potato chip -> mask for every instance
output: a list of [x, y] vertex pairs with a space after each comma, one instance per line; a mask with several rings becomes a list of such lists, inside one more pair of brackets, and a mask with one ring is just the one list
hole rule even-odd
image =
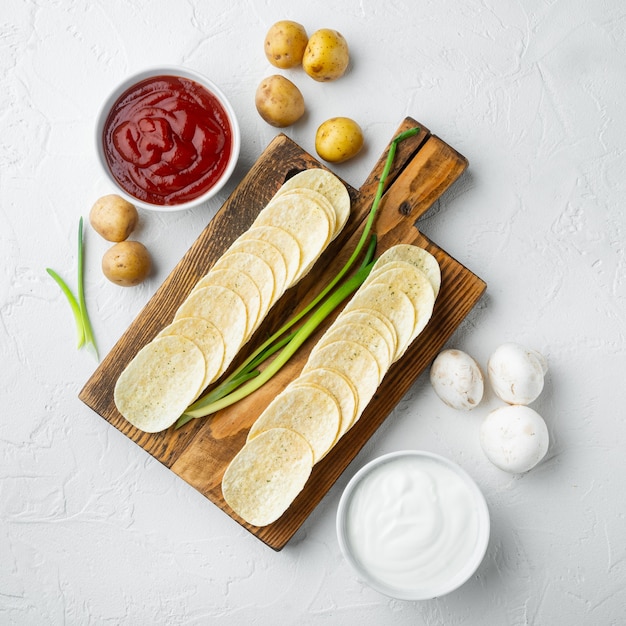
[[261, 298], [261, 305], [259, 315], [260, 320], [266, 315], [274, 300], [275, 287], [274, 274], [270, 266], [256, 255], [245, 252], [234, 252], [220, 257], [213, 267], [211, 271], [221, 269], [235, 269], [248, 275], [258, 287]]
[[246, 337], [249, 337], [255, 329], [261, 313], [261, 294], [258, 287], [251, 277], [240, 270], [231, 268], [225, 269], [211, 269], [195, 286], [192, 293], [210, 285], [217, 285], [231, 289], [241, 297], [246, 307], [247, 316]]
[[350, 427], [354, 422], [356, 418], [357, 404], [357, 391], [353, 383], [344, 375], [337, 371], [326, 368], [317, 368], [308, 371], [300, 375], [292, 384], [297, 385], [301, 383], [317, 385], [325, 389], [332, 394], [339, 406], [341, 415], [338, 438], [342, 436]]
[[223, 371], [225, 348], [223, 337], [214, 324], [204, 319], [196, 317], [182, 317], [168, 325], [160, 332], [158, 336], [180, 335], [194, 342], [200, 349], [205, 359], [205, 376], [201, 387], [201, 391], [219, 376]]
[[327, 198], [319, 192], [305, 188], [294, 188], [277, 194], [268, 205], [269, 207], [277, 199], [291, 197], [298, 203], [303, 197], [315, 203], [324, 211], [328, 218], [331, 232], [330, 241], [340, 232], [337, 227], [337, 215], [333, 206]]
[[344, 308], [344, 312], [360, 309], [369, 309], [377, 312], [391, 322], [396, 332], [398, 340], [395, 355], [395, 359], [405, 351], [410, 342], [416, 322], [415, 308], [409, 297], [402, 291], [383, 283], [363, 284]]
[[373, 278], [371, 285], [383, 284], [389, 288], [401, 290], [409, 297], [415, 310], [415, 323], [409, 344], [419, 335], [430, 319], [434, 307], [435, 295], [432, 285], [423, 271], [409, 265], [408, 267], [401, 267], [393, 268]]
[[341, 339], [358, 343], [367, 348], [372, 354], [376, 360], [381, 373], [386, 372], [390, 365], [395, 354], [395, 350], [392, 352], [391, 348], [382, 335], [374, 328], [370, 325], [347, 321], [343, 318], [337, 320], [318, 342], [311, 352], [311, 355], [328, 344]]
[[243, 240], [237, 239], [224, 254], [223, 257], [239, 252], [253, 254], [266, 263], [271, 269], [274, 279], [274, 289], [270, 306], [281, 296], [285, 289], [287, 274], [287, 268], [285, 259], [278, 248], [271, 242], [258, 239], [247, 238]]
[[233, 290], [217, 285], [210, 285], [191, 293], [179, 308], [174, 317], [174, 321], [186, 317], [198, 317], [209, 321], [218, 329], [224, 341], [225, 349], [224, 360], [227, 366], [232, 360], [246, 339], [247, 319], [247, 313], [245, 304], [240, 296]]
[[335, 231], [338, 232], [344, 227], [349, 217], [351, 205], [350, 197], [346, 187], [338, 177], [326, 170], [315, 168], [302, 171], [285, 182], [279, 190], [276, 195], [298, 188], [307, 188], [316, 191], [326, 197], [332, 205], [336, 214], [336, 224]]
[[330, 392], [318, 386], [310, 385], [302, 385], [294, 386], [288, 385], [279, 395], [274, 398], [253, 424], [248, 435], [248, 442], [262, 432], [274, 428], [287, 428], [295, 431], [302, 435], [312, 448], [314, 464], [323, 457], [333, 444], [339, 432], [340, 417], [340, 407]]
[[222, 482], [222, 493], [225, 501], [238, 516], [248, 523], [255, 526], [265, 526], [277, 520], [288, 508], [304, 486], [310, 475], [313, 464], [313, 455], [311, 447], [304, 438], [293, 430], [282, 428], [274, 428], [260, 434], [246, 443], [233, 459], [226, 470]]
[[292, 286], [295, 277], [301, 264], [301, 254], [300, 247], [297, 240], [289, 233], [284, 229], [274, 226], [257, 226], [249, 229], [239, 237], [239, 240], [256, 239], [267, 241], [273, 244], [281, 253], [285, 261], [287, 273], [286, 280], [286, 288]]
[[252, 226], [254, 227], [268, 225], [279, 227], [291, 234], [298, 242], [302, 255], [300, 267], [296, 276], [296, 281], [306, 273], [319, 257], [333, 234], [327, 214], [319, 204], [310, 199], [286, 194], [284, 197], [275, 198], [259, 215]]
[[117, 380], [114, 390], [114, 401], [119, 412], [134, 426], [146, 432], [152, 433], [167, 429], [175, 422], [201, 391], [205, 375], [205, 359], [199, 347], [192, 341], [181, 335], [171, 335], [156, 338], [144, 346], [129, 363]]
[[318, 368], [326, 368], [339, 372], [351, 381], [357, 391], [357, 414], [360, 415], [367, 405], [377, 388], [382, 377], [377, 361], [370, 351], [365, 347], [353, 341], [338, 340], [324, 346], [309, 357], [302, 371], [303, 374]]
[[376, 268], [379, 269], [389, 262], [398, 261], [408, 263], [416, 267], [424, 272], [431, 283], [436, 296], [438, 295], [441, 284], [441, 272], [439, 264], [434, 256], [424, 249], [418, 246], [410, 244], [397, 244], [385, 251], [378, 259], [376, 263]]
[[390, 354], [394, 355], [397, 347], [397, 335], [395, 329], [389, 319], [383, 316], [379, 312], [369, 309], [353, 309], [341, 313], [338, 318], [343, 323], [348, 323], [352, 322], [372, 326], [384, 339], [389, 347]]

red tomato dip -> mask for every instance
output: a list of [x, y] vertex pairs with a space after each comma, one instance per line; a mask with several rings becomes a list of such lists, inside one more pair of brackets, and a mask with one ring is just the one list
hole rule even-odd
[[157, 205], [175, 205], [196, 199], [216, 183], [227, 166], [232, 148], [232, 132], [226, 111], [216, 97], [203, 86], [188, 78], [162, 75], [145, 79], [126, 90], [114, 104], [104, 124], [103, 135], [104, 153], [111, 173], [125, 191], [140, 200]]

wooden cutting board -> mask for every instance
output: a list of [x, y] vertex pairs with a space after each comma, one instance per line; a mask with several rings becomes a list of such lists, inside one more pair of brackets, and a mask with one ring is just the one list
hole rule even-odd
[[[442, 287], [429, 325], [400, 360], [391, 367], [376, 394], [358, 422], [314, 469], [303, 491], [281, 518], [269, 526], [258, 528], [244, 522], [225, 504], [221, 491], [221, 479], [228, 464], [243, 445], [250, 426], [271, 400], [300, 371], [313, 345], [332, 321], [333, 315], [279, 373], [262, 388], [244, 400], [210, 417], [194, 420], [181, 429], [149, 434], [136, 429], [119, 414], [113, 401], [113, 390], [119, 374], [138, 351], [172, 320], [174, 313], [193, 287], [238, 235], [250, 226], [256, 216], [287, 178], [304, 169], [324, 166], [284, 135], [276, 136], [242, 181], [86, 383], [79, 396], [89, 407], [214, 503], [271, 548], [279, 550], [287, 543], [356, 455], [423, 371], [428, 366], [481, 296], [486, 287], [484, 282], [419, 232], [415, 223], [468, 166], [465, 158], [413, 119], [406, 118], [397, 133], [418, 125], [421, 133], [399, 145], [374, 228], [378, 236], [377, 255], [396, 243], [414, 243], [428, 249], [439, 261], [442, 272]], [[352, 214], [344, 230], [305, 278], [282, 297], [248, 345], [251, 350], [269, 333], [312, 298], [341, 268], [355, 246], [372, 203], [387, 154], [387, 147], [359, 191], [348, 186], [352, 201]]]

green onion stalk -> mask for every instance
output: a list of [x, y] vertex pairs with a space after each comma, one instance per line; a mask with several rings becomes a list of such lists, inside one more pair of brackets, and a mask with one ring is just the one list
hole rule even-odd
[[[258, 389], [273, 377], [289, 360], [306, 340], [333, 311], [364, 282], [372, 268], [376, 241], [375, 237], [370, 235], [378, 208], [385, 190], [386, 182], [394, 160], [397, 147], [402, 141], [419, 133], [420, 129], [415, 127], [401, 133], [392, 140], [386, 161], [378, 183], [377, 190], [361, 236], [351, 256], [342, 268], [320, 293], [305, 307], [267, 339], [237, 368], [220, 384], [205, 396], [189, 406], [176, 423], [176, 428], [180, 428], [193, 419], [207, 416], [231, 405], [246, 397]], [[339, 287], [336, 287], [349, 271], [361, 254], [369, 239], [369, 244], [363, 261], [357, 271]], [[278, 355], [263, 371], [259, 371], [259, 366], [279, 351]], [[311, 312], [310, 317], [296, 330], [286, 334], [292, 327]]]
[[81, 217], [79, 221], [78, 234], [78, 255], [77, 286], [78, 299], [73, 293], [61, 276], [51, 268], [46, 268], [47, 272], [57, 284], [66, 298], [70, 306], [75, 321], [77, 336], [77, 349], [85, 347], [98, 359], [98, 352], [92, 327], [86, 305], [84, 286], [84, 251], [83, 228], [83, 218]]

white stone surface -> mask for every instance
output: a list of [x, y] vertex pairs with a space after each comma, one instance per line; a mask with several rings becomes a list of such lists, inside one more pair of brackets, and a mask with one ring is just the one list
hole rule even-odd
[[[616, 625], [626, 620], [626, 383], [626, 276], [624, 199], [626, 195], [626, 7], [622, 0], [480, 0], [357, 2], [102, 0], [3, 0], [0, 24], [0, 356], [2, 363], [0, 439], [0, 623], [8, 625], [163, 624], [262, 624]], [[185, 214], [145, 214], [137, 235], [154, 253], [157, 271], [142, 287], [121, 289], [103, 279], [98, 265], [106, 243], [87, 231], [87, 296], [101, 353], [107, 353], [277, 131], [260, 120], [252, 102], [257, 82], [274, 71], [264, 58], [262, 43], [267, 27], [283, 17], [301, 21], [310, 32], [323, 26], [339, 29], [350, 43], [353, 61], [349, 74], [332, 85], [315, 83], [298, 70], [283, 72], [300, 85], [309, 106], [308, 115], [285, 133], [313, 153], [315, 128], [327, 117], [346, 114], [362, 123], [368, 146], [358, 158], [334, 169], [358, 187], [405, 115], [415, 117], [470, 159], [470, 170], [421, 222], [423, 232], [488, 282], [488, 292], [450, 341], [485, 365], [490, 352], [503, 341], [516, 340], [546, 354], [550, 367], [545, 391], [532, 406], [546, 418], [552, 441], [546, 460], [528, 474], [512, 477], [489, 465], [477, 442], [480, 419], [499, 402], [491, 395], [472, 413], [457, 413], [440, 402], [423, 375], [282, 552], [271, 551], [80, 402], [76, 395], [97, 365], [85, 351], [77, 352], [69, 307], [44, 269], [52, 266], [74, 283], [76, 226], [98, 196], [112, 191], [97, 167], [93, 135], [95, 115], [108, 90], [129, 74], [155, 64], [181, 64], [208, 74], [231, 98], [243, 130], [242, 156], [235, 177], [217, 199]], [[459, 590], [439, 599], [418, 603], [390, 600], [360, 583], [340, 554], [334, 530], [336, 508], [344, 485], [360, 466], [380, 454], [409, 447], [441, 453], [464, 467], [484, 491], [492, 516], [492, 538], [481, 569]]]

